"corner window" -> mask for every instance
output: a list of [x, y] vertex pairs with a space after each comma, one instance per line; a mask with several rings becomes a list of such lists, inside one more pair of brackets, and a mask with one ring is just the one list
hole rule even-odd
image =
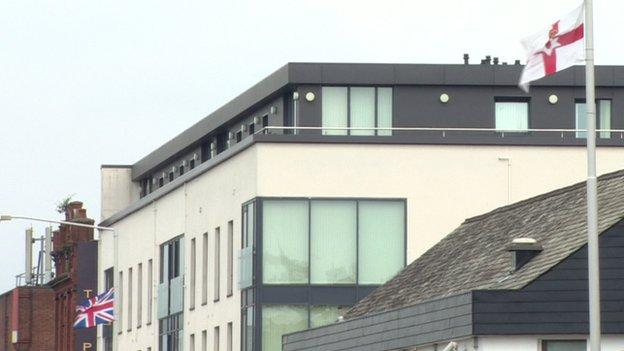
[[322, 87], [322, 126], [329, 128], [322, 131], [323, 135], [358, 135], [362, 136], [385, 135], [392, 135], [392, 130], [376, 130], [376, 128], [392, 128], [392, 87]]
[[[601, 129], [606, 130], [611, 129], [611, 100], [601, 99], [596, 101], [597, 129]], [[578, 100], [575, 105], [575, 129], [580, 130], [587, 130], [587, 108], [584, 100]], [[601, 138], [607, 139], [611, 137], [611, 133], [608, 131], [601, 131], [598, 136]], [[587, 138], [587, 132], [585, 131], [576, 131], [576, 138]]]
[[503, 132], [524, 132], [528, 131], [529, 123], [529, 112], [528, 101], [495, 101], [495, 130]]
[[405, 265], [405, 202], [400, 200], [286, 200], [268, 199], [262, 201], [262, 250], [263, 284], [352, 284], [375, 285], [384, 283], [398, 272]]
[[585, 340], [542, 340], [542, 351], [586, 351], [587, 347]]

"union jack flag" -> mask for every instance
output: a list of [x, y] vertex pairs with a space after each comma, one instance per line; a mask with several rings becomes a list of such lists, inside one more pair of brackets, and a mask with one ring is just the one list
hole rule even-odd
[[114, 297], [114, 292], [112, 287], [110, 290], [100, 295], [88, 299], [76, 307], [76, 311], [77, 313], [74, 325], [75, 329], [91, 328], [101, 324], [107, 324], [113, 321], [114, 317], [113, 313], [114, 309], [113, 305]]

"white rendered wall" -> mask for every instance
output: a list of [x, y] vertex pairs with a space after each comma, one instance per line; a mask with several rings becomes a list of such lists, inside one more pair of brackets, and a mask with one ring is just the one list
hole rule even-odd
[[[120, 267], [124, 272], [124, 288], [127, 289], [127, 270], [134, 267], [134, 326], [127, 332], [127, 310], [123, 314], [123, 331], [119, 338], [119, 350], [145, 350], [148, 346], [157, 351], [156, 289], [159, 263], [158, 252], [160, 244], [180, 234], [185, 234], [185, 270], [184, 346], [187, 351], [191, 332], [195, 335], [196, 350], [201, 350], [201, 330], [207, 330], [208, 346], [212, 350], [214, 326], [220, 326], [221, 349], [225, 350], [227, 322], [233, 322], [233, 350], [240, 350], [240, 293], [236, 286], [238, 272], [236, 256], [240, 247], [241, 207], [243, 203], [257, 196], [336, 197], [406, 198], [408, 215], [408, 261], [415, 259], [468, 217], [484, 213], [500, 206], [583, 180], [585, 173], [585, 150], [581, 147], [549, 147], [378, 145], [329, 144], [278, 144], [258, 143], [142, 209], [113, 224], [119, 230]], [[227, 222], [234, 219], [234, 295], [226, 298], [226, 268]], [[213, 303], [213, 275], [214, 229], [221, 226], [221, 290], [219, 302]], [[624, 158], [619, 148], [600, 148], [598, 154], [598, 171], [602, 173], [624, 168]], [[209, 236], [208, 304], [201, 306], [201, 262], [202, 236], [206, 231]], [[194, 236], [197, 247], [197, 273], [195, 310], [189, 312], [190, 264], [190, 242]], [[136, 269], [138, 262], [143, 262], [144, 287], [143, 326], [136, 328]], [[154, 295], [152, 324], [147, 326], [146, 288], [147, 262], [150, 257], [153, 261]], [[103, 233], [99, 283], [103, 282], [102, 272], [113, 265], [112, 234]]]
[[[237, 257], [241, 242], [241, 203], [256, 197], [256, 182], [255, 175], [256, 163], [255, 148], [250, 148], [142, 209], [113, 224], [119, 234], [119, 267], [124, 273], [123, 319], [122, 332], [118, 337], [118, 350], [146, 350], [149, 346], [154, 351], [158, 351], [157, 289], [159, 274], [159, 244], [184, 233], [185, 274], [184, 331], [184, 350], [189, 350], [189, 336], [194, 333], [196, 350], [201, 350], [202, 331], [207, 329], [208, 349], [213, 349], [213, 331], [216, 326], [220, 327], [220, 350], [226, 350], [227, 322], [233, 322], [233, 350], [240, 350], [240, 293], [237, 287], [238, 276]], [[233, 277], [234, 291], [233, 296], [227, 297], [227, 229], [229, 220], [234, 220], [234, 258]], [[103, 233], [101, 243], [99, 283], [103, 286], [103, 271], [113, 266], [113, 234]], [[216, 227], [220, 227], [221, 260], [220, 281], [220, 300], [213, 303], [214, 291], [214, 233]], [[201, 304], [202, 250], [202, 235], [207, 232], [209, 237], [208, 258], [208, 300], [206, 305]], [[197, 258], [195, 310], [190, 310], [190, 250], [192, 238], [196, 238]], [[147, 261], [153, 259], [153, 315], [151, 325], [147, 325]], [[143, 265], [143, 289], [142, 326], [137, 329], [137, 266], [140, 261]], [[128, 331], [127, 318], [128, 314], [127, 275], [129, 266], [133, 268], [134, 281], [133, 292], [133, 327]], [[115, 279], [119, 278], [116, 271]]]
[[[263, 144], [255, 145], [258, 150], [258, 195], [273, 196], [407, 198], [408, 216], [408, 262], [414, 260], [469, 217], [485, 213], [501, 206], [584, 180], [586, 172], [585, 148], [578, 147], [482, 146], [314, 144]], [[624, 152], [619, 148], [598, 148], [598, 174], [624, 169]]]
[[101, 166], [101, 219], [108, 218], [115, 213], [123, 209], [139, 198], [139, 186], [132, 182], [131, 171], [131, 167], [119, 166]]

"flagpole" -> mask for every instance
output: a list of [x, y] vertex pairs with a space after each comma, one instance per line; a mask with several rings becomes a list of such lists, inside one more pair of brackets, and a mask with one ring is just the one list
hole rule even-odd
[[598, 232], [597, 180], [596, 173], [596, 116], [595, 93], [593, 28], [593, 0], [585, 0], [586, 57], [586, 98], [587, 120], [587, 210], [588, 238], [588, 274], [589, 296], [589, 337], [590, 351], [600, 351], [601, 328], [600, 307], [599, 251]]

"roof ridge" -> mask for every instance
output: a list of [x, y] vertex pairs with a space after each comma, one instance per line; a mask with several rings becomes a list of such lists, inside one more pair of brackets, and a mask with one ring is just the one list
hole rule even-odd
[[[521, 207], [531, 203], [538, 202], [548, 198], [560, 195], [586, 186], [586, 181], [581, 181], [571, 185], [548, 192], [526, 199], [504, 206], [500, 207], [488, 212], [465, 219], [463, 224], [472, 223], [478, 221], [491, 215], [501, 213]], [[598, 182], [604, 181], [620, 177], [624, 177], [624, 168], [619, 170], [603, 174], [598, 177]]]

